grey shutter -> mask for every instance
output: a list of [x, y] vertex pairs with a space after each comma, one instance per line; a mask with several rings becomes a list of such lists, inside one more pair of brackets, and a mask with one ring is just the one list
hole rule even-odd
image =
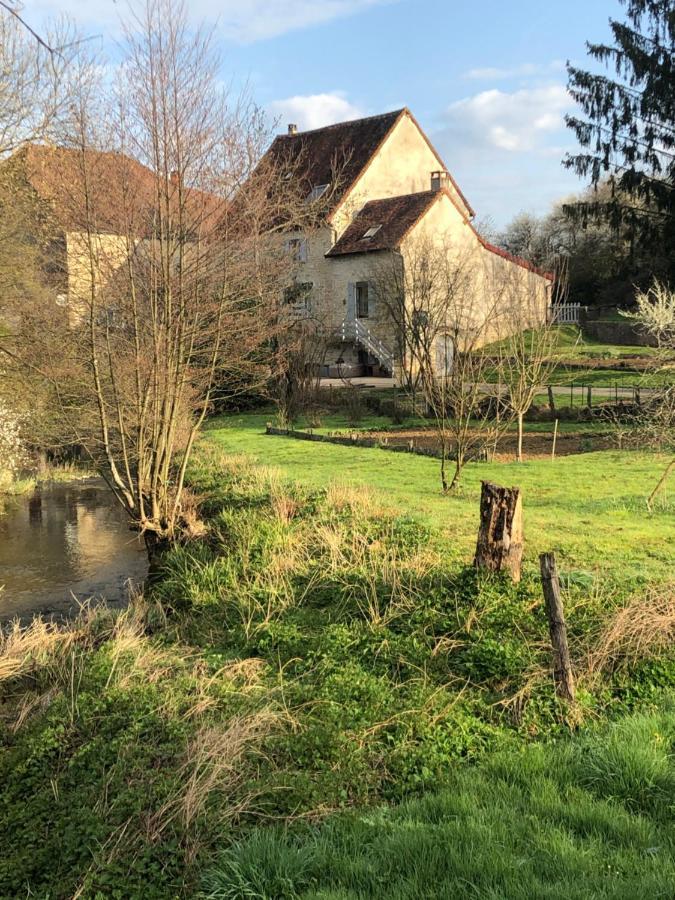
[[452, 340], [450, 336], [446, 334], [442, 334], [436, 340], [436, 354], [437, 374], [446, 377], [450, 375], [452, 371], [453, 363], [454, 348]]
[[356, 290], [355, 283], [349, 282], [347, 290], [347, 311], [346, 320], [352, 322], [356, 320]]

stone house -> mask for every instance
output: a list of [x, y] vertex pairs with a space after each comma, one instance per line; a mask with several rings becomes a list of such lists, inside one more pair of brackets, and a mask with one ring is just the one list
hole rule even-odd
[[[111, 152], [87, 151], [86, 158], [77, 150], [54, 145], [28, 144], [15, 153], [2, 167], [3, 180], [8, 186], [12, 210], [25, 209], [32, 222], [30, 239], [37, 247], [44, 281], [53, 293], [55, 302], [73, 321], [93, 289], [99, 291], [127, 259], [130, 247], [146, 233], [145, 212], [151, 207], [154, 178], [150, 170], [128, 156]], [[97, 265], [93, 273], [88, 243], [94, 241]]]
[[[473, 318], [491, 319], [484, 341], [504, 336], [506, 326], [497, 329], [497, 321], [523, 321], [523, 316], [495, 315], [495, 295], [501, 291], [506, 314], [522, 306], [530, 320], [547, 315], [552, 277], [487, 242], [473, 226], [474, 211], [408, 108], [402, 110], [303, 132], [292, 125], [273, 142], [262, 162], [289, 173], [280, 177], [299, 178], [309, 203], [326, 202], [313, 227], [285, 233], [286, 245], [297, 261], [292, 295], [321, 326], [329, 341], [321, 373], [332, 376], [391, 375], [401, 362], [401, 326], [392, 319], [391, 304], [382, 295], [382, 270], [392, 260], [405, 269], [423, 244], [435, 246], [465, 268]], [[438, 364], [447, 364], [447, 340], [438, 357]]]
[[[178, 204], [182, 203], [180, 225], [202, 229], [211, 236], [224, 206], [221, 198], [184, 186], [179, 196], [178, 183], [172, 173], [167, 190], [162, 189], [161, 202], [157, 198], [158, 185], [163, 181], [150, 169], [128, 155], [116, 152], [77, 149], [45, 144], [27, 144], [0, 166], [0, 183], [7, 186], [4, 195], [11, 217], [21, 209], [27, 224], [25, 238], [36, 247], [42, 280], [72, 325], [78, 323], [91, 298], [124, 273], [129, 256], [135, 252], [140, 259], [158, 253], [160, 240], [166, 245], [166, 222], [173, 215], [172, 227], [179, 227]], [[159, 202], [166, 205], [164, 224], [157, 222]]]

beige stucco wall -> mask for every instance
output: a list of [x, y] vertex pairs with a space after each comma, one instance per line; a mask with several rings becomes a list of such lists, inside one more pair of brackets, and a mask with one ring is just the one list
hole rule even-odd
[[93, 278], [88, 234], [85, 232], [67, 232], [66, 237], [66, 254], [68, 281], [68, 301], [72, 316], [75, 320], [81, 316], [81, 312], [92, 299], [92, 279], [97, 293], [106, 284], [127, 258], [127, 243], [125, 237], [119, 235], [100, 233], [92, 236], [93, 245], [94, 267]]
[[[368, 201], [427, 191], [431, 188], [431, 171], [445, 168], [441, 159], [434, 153], [417, 126], [408, 115], [404, 115], [398, 122], [342, 204], [332, 217], [339, 238], [353, 218]], [[458, 203], [463, 206], [458, 196]]]
[[413, 254], [423, 252], [421, 248], [435, 245], [440, 252], [447, 252], [456, 273], [456, 291], [463, 303], [467, 323], [479, 331], [478, 346], [506, 337], [523, 327], [528, 327], [545, 320], [549, 299], [549, 281], [540, 275], [485, 248], [480, 242], [473, 229], [448, 196], [442, 194], [425, 216], [408, 234], [402, 244], [401, 252], [408, 265]]
[[[375, 274], [376, 257], [380, 259], [387, 254], [379, 253], [350, 255], [326, 259], [325, 255], [336, 241], [335, 230], [329, 226], [304, 234], [293, 232], [293, 238], [302, 237], [306, 242], [306, 261], [296, 263], [293, 276], [297, 283], [311, 283], [310, 314], [325, 335], [334, 335], [334, 340], [329, 342], [325, 363], [332, 366], [339, 357], [345, 358], [347, 367], [357, 363], [358, 353], [350, 342], [344, 343], [339, 339], [340, 326], [347, 316], [349, 285], [362, 281], [372, 282]], [[375, 300], [374, 306], [375, 314], [365, 324], [374, 335], [391, 347], [392, 333], [391, 325], [382, 305]]]
[[[376, 277], [376, 271], [381, 265], [382, 253], [350, 255], [342, 257], [326, 258], [327, 253], [365, 203], [371, 200], [381, 199], [429, 190], [431, 183], [431, 172], [443, 168], [443, 163], [431, 148], [417, 126], [408, 115], [404, 115], [396, 125], [344, 202], [337, 210], [330, 225], [302, 235], [307, 242], [306, 261], [298, 264], [295, 276], [298, 282], [312, 282], [312, 314], [328, 332], [338, 331], [347, 313], [347, 299], [350, 282], [369, 281]], [[375, 302], [376, 316], [368, 324], [375, 335], [393, 350], [394, 338], [391, 324], [383, 314], [383, 304]], [[333, 356], [344, 355], [348, 348], [340, 347], [340, 353], [328, 353], [327, 362]], [[454, 210], [460, 225], [464, 219]]]

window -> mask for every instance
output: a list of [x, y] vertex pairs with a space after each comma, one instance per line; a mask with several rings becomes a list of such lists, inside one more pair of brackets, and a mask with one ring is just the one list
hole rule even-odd
[[358, 282], [355, 286], [356, 310], [356, 314], [357, 318], [369, 318], [369, 286], [367, 282]]
[[381, 225], [377, 225], [369, 228], [368, 229], [363, 236], [363, 239], [369, 239], [375, 236], [381, 228]]
[[286, 241], [286, 249], [292, 257], [293, 261], [303, 263], [307, 261], [307, 241], [303, 238], [291, 238]]
[[320, 199], [328, 190], [330, 188], [330, 184], [323, 184], [321, 185], [317, 185], [312, 188], [306, 199], [307, 203], [311, 203], [316, 201]]
[[293, 315], [298, 318], [306, 317], [309, 314], [311, 305], [311, 295], [313, 287], [313, 282], [299, 282], [286, 287], [283, 294], [284, 303], [289, 306]]

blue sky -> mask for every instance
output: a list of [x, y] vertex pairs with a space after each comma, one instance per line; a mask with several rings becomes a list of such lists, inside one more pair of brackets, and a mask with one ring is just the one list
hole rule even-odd
[[[573, 136], [563, 125], [563, 115], [573, 107], [566, 92], [565, 61], [585, 62], [585, 41], [609, 38], [608, 18], [623, 18], [620, 0], [331, 0], [187, 0], [192, 16], [215, 22], [224, 60], [223, 77], [236, 83], [248, 82], [255, 99], [280, 121], [279, 131], [290, 121], [308, 128], [408, 105], [430, 137], [481, 219], [491, 217], [499, 227], [521, 210], [544, 213], [553, 201], [581, 188], [580, 182], [559, 163], [566, 150], [574, 148]], [[86, 33], [102, 35], [104, 46], [114, 40], [121, 6], [112, 0], [25, 0], [24, 15], [35, 22], [62, 11], [72, 16]]]

